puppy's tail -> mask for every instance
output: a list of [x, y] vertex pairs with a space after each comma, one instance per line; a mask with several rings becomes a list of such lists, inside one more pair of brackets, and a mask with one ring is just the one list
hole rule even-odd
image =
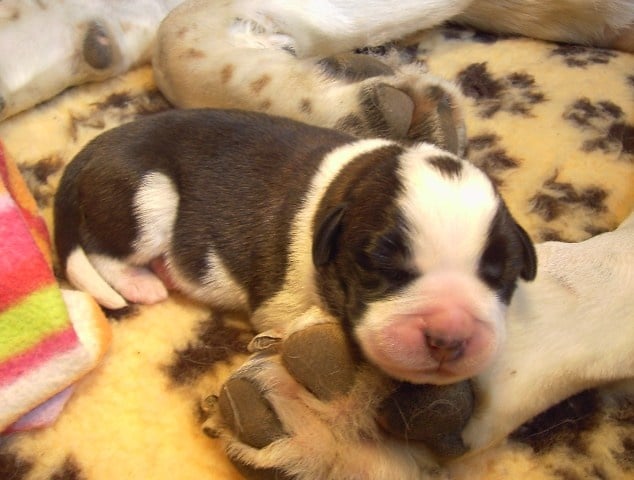
[[70, 283], [76, 288], [93, 296], [98, 303], [107, 308], [118, 309], [127, 306], [126, 300], [110, 286], [97, 271], [88, 258], [81, 244], [80, 230], [81, 226], [81, 212], [77, 185], [80, 172], [87, 159], [80, 154], [67, 167], [62, 177], [55, 197], [54, 208], [54, 231], [55, 245], [60, 265]]

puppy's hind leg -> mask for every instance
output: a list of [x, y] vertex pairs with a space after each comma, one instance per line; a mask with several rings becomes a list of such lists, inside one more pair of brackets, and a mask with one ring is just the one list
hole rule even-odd
[[150, 304], [159, 302], [167, 298], [168, 292], [162, 280], [147, 267], [152, 262], [166, 253], [170, 249], [172, 234], [179, 204], [179, 197], [172, 180], [162, 173], [151, 172], [144, 175], [133, 201], [133, 208], [137, 224], [138, 233], [133, 245], [133, 254], [124, 260], [112, 256], [97, 254], [89, 255], [91, 262], [106, 280], [129, 301], [136, 303]]
[[152, 271], [147, 268], [140, 266], [131, 265], [114, 257], [96, 254], [89, 254], [88, 256], [90, 261], [108, 283], [127, 300], [134, 303], [149, 304], [157, 303], [167, 298], [168, 294], [166, 287], [163, 283]]
[[[103, 305], [109, 308], [123, 308], [126, 304], [126, 300], [134, 303], [151, 304], [159, 302], [167, 298], [167, 289], [159, 277], [148, 268], [152, 261], [166, 254], [170, 250], [172, 234], [179, 204], [179, 196], [172, 182], [166, 175], [156, 172], [148, 172], [142, 177], [134, 196], [130, 199], [132, 218], [127, 221], [134, 223], [134, 234], [129, 224], [129, 243], [126, 254], [116, 252], [109, 243], [109, 237], [112, 233], [113, 218], [86, 226], [89, 232], [85, 235], [91, 238], [89, 242], [100, 246], [92, 249], [75, 248], [69, 255], [66, 269], [68, 277], [73, 285], [92, 294]], [[110, 205], [115, 211], [116, 202]]]

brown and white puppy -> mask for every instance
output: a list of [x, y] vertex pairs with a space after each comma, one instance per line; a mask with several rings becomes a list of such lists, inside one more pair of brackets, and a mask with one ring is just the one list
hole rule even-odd
[[498, 454], [474, 455], [500, 441], [533, 416], [583, 389], [609, 386], [601, 396], [606, 406], [619, 402], [631, 402], [634, 386], [634, 238], [634, 211], [618, 228], [578, 243], [548, 242], [535, 245], [540, 269], [533, 283], [520, 282], [507, 312], [508, 336], [490, 366], [470, 381], [476, 397], [458, 384], [443, 386], [400, 384], [396, 389], [373, 369], [359, 368], [350, 357], [337, 324], [314, 325], [286, 338], [282, 344], [252, 355], [225, 383], [215, 401], [213, 395], [206, 403], [209, 414], [204, 431], [222, 439], [225, 450], [246, 478], [339, 479], [373, 480], [474, 479], [474, 472], [490, 471], [483, 466]]
[[[257, 330], [285, 331], [316, 305], [340, 322], [368, 359], [394, 378], [420, 383], [449, 383], [475, 375], [488, 365], [504, 339], [504, 314], [519, 277], [530, 281], [536, 274], [535, 252], [528, 236], [514, 221], [486, 175], [466, 161], [427, 143], [406, 147], [387, 139], [357, 139], [337, 132], [263, 114], [221, 110], [172, 110], [110, 130], [89, 143], [71, 162], [64, 173], [55, 201], [55, 240], [61, 263], [71, 283], [93, 295], [105, 307], [118, 308], [129, 302], [151, 303], [164, 299], [168, 293], [160, 277], [193, 298], [219, 307], [247, 309]], [[146, 267], [153, 262], [158, 276]]]

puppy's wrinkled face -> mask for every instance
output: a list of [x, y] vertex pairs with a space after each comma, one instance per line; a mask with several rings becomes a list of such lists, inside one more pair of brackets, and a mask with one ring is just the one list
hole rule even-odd
[[504, 314], [519, 277], [529, 280], [535, 277], [535, 253], [528, 236], [513, 220], [487, 177], [474, 166], [430, 145], [420, 145], [380, 159], [385, 166], [368, 170], [361, 180], [349, 182], [346, 192], [337, 196], [342, 203], [330, 210], [314, 233], [317, 252], [314, 256], [322, 298], [334, 314], [343, 319], [366, 357], [392, 377], [416, 383], [451, 383], [477, 374], [487, 366], [494, 356], [505, 336]]

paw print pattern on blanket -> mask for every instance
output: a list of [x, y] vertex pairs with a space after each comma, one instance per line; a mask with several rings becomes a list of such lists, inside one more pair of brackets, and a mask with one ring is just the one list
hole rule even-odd
[[126, 91], [114, 93], [99, 102], [94, 103], [88, 111], [72, 114], [69, 128], [71, 137], [76, 140], [80, 137], [82, 130], [87, 129], [95, 131], [105, 129], [109, 123], [113, 121], [112, 115], [118, 117], [114, 120], [118, 123], [131, 120], [134, 116], [143, 115], [148, 115], [168, 109], [170, 106], [161, 93], [155, 89], [134, 94]]
[[[19, 455], [2, 453], [0, 456], [0, 478], [5, 478], [13, 480], [21, 480], [28, 477], [34, 467], [33, 463], [23, 460]], [[50, 479], [53, 480], [61, 479], [68, 480], [77, 480], [85, 478], [81, 468], [72, 455], [68, 455], [60, 466], [55, 469], [51, 474]]]
[[480, 116], [484, 118], [490, 118], [500, 111], [522, 116], [531, 116], [533, 107], [537, 104], [544, 102], [547, 98], [537, 85], [533, 76], [524, 72], [516, 72], [497, 78], [490, 72], [486, 63], [473, 63], [457, 74], [457, 80], [464, 95], [477, 101]]
[[563, 115], [566, 120], [584, 132], [586, 137], [591, 137], [584, 140], [581, 148], [585, 153], [599, 150], [605, 153], [613, 153], [620, 154], [620, 158], [634, 161], [634, 125], [627, 122], [622, 108], [608, 100], [593, 102], [586, 98], [581, 98], [571, 105]]
[[[576, 210], [582, 210], [585, 216], [597, 215], [607, 210], [605, 203], [608, 193], [601, 187], [594, 185], [582, 187], [577, 187], [568, 182], [558, 180], [558, 172], [555, 172], [552, 177], [546, 180], [540, 190], [529, 200], [532, 207], [531, 212], [540, 216], [545, 222], [549, 223], [566, 216], [572, 216]], [[556, 240], [568, 240], [559, 236], [551, 229], [543, 228], [540, 233], [541, 241]], [[594, 235], [601, 233], [606, 230], [594, 227], [586, 226], [586, 233]]]
[[166, 371], [173, 384], [180, 385], [194, 382], [207, 372], [210, 367], [218, 362], [226, 362], [237, 354], [246, 354], [248, 344], [252, 335], [246, 322], [240, 323], [233, 321], [219, 312], [211, 312], [209, 318], [200, 324], [194, 338], [183, 348], [175, 350], [173, 360], [166, 366]]
[[553, 49], [551, 56], [561, 57], [562, 61], [569, 67], [576, 68], [585, 68], [592, 65], [605, 65], [609, 63], [611, 59], [618, 55], [615, 51], [587, 47], [576, 45], [572, 45], [562, 44]]
[[[530, 422], [517, 429], [511, 436], [512, 440], [528, 445], [533, 453], [546, 465], [553, 478], [620, 478], [619, 474], [615, 474], [609, 466], [608, 458], [625, 471], [631, 471], [634, 467], [634, 443], [626, 428], [617, 427], [611, 440], [598, 448], [591, 441], [592, 432], [601, 428], [601, 424], [606, 421], [615, 426], [621, 421], [631, 421], [631, 404], [618, 405], [607, 417], [602, 410], [602, 396], [597, 390], [586, 390], [562, 402], [536, 417]], [[578, 467], [574, 469], [561, 464], [557, 457], [563, 454], [570, 458]]]
[[469, 139], [469, 160], [485, 171], [498, 187], [502, 186], [504, 182], [503, 177], [509, 170], [520, 167], [521, 163], [520, 161], [510, 156], [499, 143], [500, 137], [493, 133], [487, 133], [474, 136]]
[[51, 205], [54, 198], [55, 188], [52, 184], [52, 178], [56, 176], [64, 167], [64, 161], [59, 155], [48, 157], [43, 158], [32, 165], [20, 167], [20, 171], [26, 182], [37, 203], [39, 208], [45, 208]]

